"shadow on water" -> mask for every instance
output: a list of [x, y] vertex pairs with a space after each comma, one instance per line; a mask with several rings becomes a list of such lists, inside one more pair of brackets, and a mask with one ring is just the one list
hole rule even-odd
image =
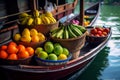
[[102, 76], [101, 71], [102, 71], [109, 65], [108, 61], [108, 57], [107, 59], [108, 55], [109, 51], [110, 51], [110, 47], [105, 47], [96, 57], [92, 63], [91, 63], [89, 67], [88, 65], [88, 68], [76, 79], [79, 80], [100, 80], [98, 77]]

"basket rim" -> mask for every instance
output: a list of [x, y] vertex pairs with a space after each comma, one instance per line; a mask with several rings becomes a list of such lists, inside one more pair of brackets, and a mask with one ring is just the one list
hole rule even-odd
[[46, 60], [39, 58], [36, 56], [35, 55], [35, 59], [46, 63], [60, 63], [69, 61], [72, 57], [72, 54], [70, 52], [69, 55], [67, 59], [63, 60], [56, 60], [58, 61], [50, 60]]
[[50, 36], [50, 38], [61, 41], [70, 41], [78, 39], [86, 35], [87, 34], [87, 30], [84, 32], [85, 33], [81, 35], [76, 37], [67, 39], [63, 39], [55, 38]]

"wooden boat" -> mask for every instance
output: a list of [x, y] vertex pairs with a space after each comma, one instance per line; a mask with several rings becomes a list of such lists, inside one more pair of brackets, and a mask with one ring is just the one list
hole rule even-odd
[[[50, 66], [42, 66], [26, 65], [14, 65], [16, 66], [10, 65], [0, 65], [0, 69], [7, 75], [8, 79], [17, 80], [37, 80], [41, 79], [43, 80], [47, 80], [52, 79], [50, 80], [62, 79], [67, 76], [76, 71], [79, 70], [82, 72], [90, 63], [93, 60], [100, 50], [104, 48], [104, 47], [107, 43], [111, 36], [111, 31], [110, 33], [106, 40], [105, 40], [99, 44], [97, 45], [90, 45], [87, 41], [86, 43], [82, 49], [81, 49], [79, 58], [78, 58], [71, 60], [65, 64], [64, 65]], [[2, 37], [2, 41], [0, 41], [0, 46], [10, 41], [11, 41], [11, 37], [12, 37], [11, 35], [15, 34], [18, 30], [18, 25], [17, 25], [10, 27], [6, 29], [0, 30], [1, 36], [10, 36], [7, 38]], [[63, 18], [62, 12], [57, 12], [59, 13], [55, 13], [56, 18], [59, 19], [61, 18], [61, 14]], [[71, 17], [70, 20], [74, 19], [75, 18], [79, 16], [77, 15], [78, 16]], [[71, 8], [67, 10], [71, 10], [70, 12], [70, 14], [73, 9], [74, 8]], [[90, 21], [93, 23], [96, 21], [94, 20], [95, 21]], [[64, 9], [63, 12], [65, 12]], [[77, 3], [72, 3], [75, 4]], [[67, 13], [69, 13], [68, 11]]]

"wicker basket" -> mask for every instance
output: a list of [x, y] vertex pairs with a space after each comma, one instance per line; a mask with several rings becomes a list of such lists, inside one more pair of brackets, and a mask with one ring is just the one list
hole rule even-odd
[[19, 28], [20, 32], [22, 32], [24, 28], [29, 28], [30, 29], [34, 28], [39, 32], [44, 33], [42, 34], [47, 35], [48, 34], [50, 30], [52, 30], [56, 28], [58, 28], [59, 22], [58, 20], [56, 23], [48, 24], [43, 24], [34, 26], [30, 26], [22, 25], [19, 24]]
[[51, 37], [51, 39], [52, 41], [60, 43], [62, 46], [67, 48], [70, 52], [71, 53], [73, 53], [79, 51], [84, 45], [86, 38], [86, 32], [81, 36], [79, 36], [75, 38], [67, 39], [59, 39]]
[[29, 57], [24, 59], [14, 60], [2, 59], [0, 57], [0, 65], [13, 65], [24, 64], [25, 65], [30, 64], [30, 63], [32, 59], [33, 55]]
[[58, 61], [50, 60], [44, 60], [40, 58], [39, 58], [36, 56], [34, 56], [36, 61], [38, 65], [50, 65], [48, 66], [55, 65], [59, 65], [66, 64], [72, 57], [72, 55], [71, 52], [67, 59], [63, 60], [56, 60]]

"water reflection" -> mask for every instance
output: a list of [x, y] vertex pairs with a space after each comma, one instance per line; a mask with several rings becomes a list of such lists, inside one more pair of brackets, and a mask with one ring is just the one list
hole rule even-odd
[[108, 61], [108, 57], [107, 59], [108, 55], [109, 51], [110, 53], [110, 47], [105, 47], [96, 57], [95, 59], [87, 69], [81, 74], [77, 80], [99, 80], [100, 76], [102, 76], [102, 73], [101, 72], [109, 65]]

